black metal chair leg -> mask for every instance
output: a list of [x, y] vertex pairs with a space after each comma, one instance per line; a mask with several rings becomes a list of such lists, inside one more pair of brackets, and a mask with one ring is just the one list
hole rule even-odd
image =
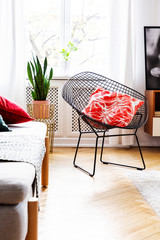
[[134, 134], [134, 135], [136, 139], [137, 143], [141, 158], [143, 166], [142, 168], [133, 166], [131, 165], [120, 164], [111, 162], [108, 162], [100, 161], [105, 164], [110, 164], [119, 166], [133, 168], [139, 170], [144, 170], [146, 168], [142, 153], [139, 143], [138, 138], [136, 134]]
[[92, 173], [91, 173], [79, 166], [74, 162], [76, 162], [76, 158], [78, 150], [81, 137], [81, 134], [83, 133], [80, 133], [78, 141], [76, 150], [74, 159], [73, 163], [74, 167], [75, 167], [87, 174], [92, 177], [94, 176], [95, 172], [96, 164], [97, 152], [98, 140], [98, 136], [96, 137], [95, 152], [94, 158], [93, 169]]
[[81, 137], [81, 134], [82, 136], [81, 132], [80, 132], [77, 145], [74, 158], [73, 164], [76, 168], [77, 165], [75, 163], [76, 159], [79, 146]]
[[105, 132], [103, 133], [102, 144], [101, 151], [100, 160], [102, 163], [102, 158], [104, 145], [105, 136]]
[[141, 157], [142, 162], [143, 164], [143, 168], [137, 168], [137, 170], [144, 170], [146, 168], [144, 160], [141, 149], [137, 135], [135, 133], [135, 136], [139, 150]]

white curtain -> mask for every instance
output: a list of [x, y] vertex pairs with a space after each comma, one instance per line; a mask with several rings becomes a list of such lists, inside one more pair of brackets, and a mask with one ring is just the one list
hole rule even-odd
[[[145, 72], [144, 64], [144, 26], [151, 26], [158, 25], [158, 19], [160, 14], [160, 10], [158, 10], [160, 5], [160, 0], [120, 0], [110, 0], [111, 7], [111, 11], [110, 18], [111, 22], [109, 31], [110, 33], [108, 42], [110, 51], [109, 58], [109, 64], [107, 68], [108, 76], [111, 78], [139, 91], [144, 95], [145, 85], [145, 78], [143, 73]], [[122, 144], [123, 145], [132, 145], [134, 141], [133, 137], [117, 137], [115, 138], [109, 138], [109, 144], [114, 145]], [[122, 131], [118, 129], [110, 130], [110, 134], [128, 133], [128, 131]]]
[[[132, 12], [132, 7], [131, 0], [110, 0], [111, 7], [110, 20], [109, 39], [108, 44], [109, 42], [109, 47], [110, 51], [109, 56], [109, 64], [107, 68], [108, 75], [110, 78], [128, 86], [133, 87], [134, 84], [133, 71], [134, 66], [133, 65], [134, 61], [133, 56], [133, 41], [132, 43], [133, 37], [132, 38], [133, 33], [132, 30], [133, 28], [132, 23], [133, 25], [132, 17], [133, 19]], [[110, 145], [129, 145], [133, 144], [133, 137], [112, 137], [108, 139]], [[116, 134], [129, 133], [129, 131], [118, 129], [109, 130], [109, 134]]]
[[24, 54], [24, 40], [23, 9], [23, 1], [15, 0], [0, 0], [0, 95], [5, 97], [24, 107], [25, 107], [25, 75]]
[[132, 86], [133, 79], [132, 78], [132, 11], [131, 0], [110, 0], [111, 7], [110, 20], [109, 37], [108, 42], [110, 51], [109, 56], [109, 63], [107, 71], [111, 78], [119, 82]]

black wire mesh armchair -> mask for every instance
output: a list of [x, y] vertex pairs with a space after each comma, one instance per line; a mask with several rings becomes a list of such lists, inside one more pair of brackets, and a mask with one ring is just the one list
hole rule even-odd
[[[72, 106], [77, 112], [79, 116], [78, 120], [79, 130], [79, 137], [76, 149], [74, 158], [73, 165], [86, 173], [90, 176], [94, 176], [95, 172], [97, 153], [98, 139], [102, 137], [102, 144], [101, 148], [100, 161], [105, 164], [112, 164], [127, 167], [135, 168], [138, 170], [145, 170], [145, 164], [140, 146], [137, 135], [137, 129], [144, 125], [147, 120], [148, 116], [148, 103], [146, 97], [140, 93], [128, 87], [113, 80], [107, 78], [101, 75], [91, 72], [82, 72], [75, 75], [68, 80], [64, 85], [62, 91], [62, 96], [66, 102]], [[131, 121], [128, 126], [124, 127], [118, 127], [118, 128], [129, 129], [134, 129], [133, 133], [119, 134], [114, 135], [106, 134], [109, 130], [113, 128], [117, 128], [118, 126], [114, 126], [100, 122], [84, 114], [82, 111], [85, 108], [89, 101], [91, 94], [96, 90], [97, 86], [99, 86], [108, 91], [117, 92], [128, 95], [137, 99], [144, 101], [144, 103], [138, 110]], [[142, 167], [139, 167], [110, 162], [106, 162], [102, 161], [103, 149], [104, 145], [104, 141], [106, 137], [125, 136], [129, 136], [134, 135], [137, 143], [141, 158], [142, 163]], [[95, 150], [93, 167], [93, 171], [91, 173], [76, 164], [76, 159], [82, 134], [85, 133], [95, 133], [96, 137]], [[81, 121], [84, 121], [90, 127], [91, 131], [81, 131]]]

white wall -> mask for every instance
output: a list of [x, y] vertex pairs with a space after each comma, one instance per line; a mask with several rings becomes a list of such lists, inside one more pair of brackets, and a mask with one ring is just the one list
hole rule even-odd
[[158, 24], [158, 11], [160, 16], [160, 8], [158, 9], [158, 1], [160, 4], [160, 0], [134, 0], [135, 2], [135, 9], [134, 22], [135, 42], [135, 57], [136, 55], [135, 62], [135, 86], [137, 90], [142, 92], [143, 94], [145, 90], [145, 77], [144, 48], [144, 26], [157, 26]]
[[[160, 26], [160, 0], [135, 0], [134, 19], [135, 43], [135, 71], [134, 88], [138, 91], [139, 91], [143, 94], [145, 94], [145, 68], [144, 47], [144, 26]], [[160, 137], [153, 137], [143, 132], [143, 128], [138, 130], [138, 133], [139, 139], [142, 145], [153, 146], [160, 146]]]

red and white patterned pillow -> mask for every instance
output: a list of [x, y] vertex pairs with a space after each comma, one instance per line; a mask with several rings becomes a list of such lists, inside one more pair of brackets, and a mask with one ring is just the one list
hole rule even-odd
[[84, 108], [82, 112], [92, 118], [103, 123], [119, 127], [124, 127], [128, 126], [136, 112], [137, 112], [138, 108], [140, 108], [144, 102], [144, 101], [139, 100], [125, 94], [122, 94], [117, 92], [113, 92], [107, 91], [101, 87], [97, 87], [97, 89], [92, 94], [89, 101], [88, 105]]

